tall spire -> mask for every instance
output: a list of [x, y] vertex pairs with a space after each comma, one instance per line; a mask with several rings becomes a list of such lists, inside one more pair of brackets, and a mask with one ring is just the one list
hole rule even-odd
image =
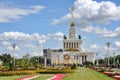
[[73, 5], [71, 9], [72, 13], [72, 21], [70, 25], [72, 27], [76, 26], [75, 25], [74, 22], [74, 18], [73, 11], [74, 13], [74, 8]]

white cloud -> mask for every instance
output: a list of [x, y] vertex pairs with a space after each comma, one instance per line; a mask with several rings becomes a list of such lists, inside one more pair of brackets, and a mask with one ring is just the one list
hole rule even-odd
[[50, 38], [58, 41], [62, 41], [63, 39], [64, 34], [63, 33], [59, 31], [60, 32], [57, 32], [53, 34], [47, 34], [47, 38], [49, 39]]
[[59, 37], [63, 37], [64, 34], [62, 32], [58, 32], [56, 33], [52, 36]]
[[100, 37], [107, 38], [118, 38], [120, 35], [120, 27], [117, 27], [115, 30], [111, 31], [106, 29], [108, 28], [103, 28], [90, 26], [86, 26], [88, 27], [81, 28], [81, 31], [88, 33], [92, 33], [99, 34]]
[[35, 52], [37, 51], [33, 52], [30, 54], [33, 56], [41, 56], [42, 54], [42, 52]]
[[22, 40], [27, 41], [25, 40], [30, 40], [30, 36], [31, 35], [20, 32], [5, 32], [1, 34], [0, 35], [0, 40]]
[[102, 37], [109, 38], [116, 38], [120, 37], [120, 27], [117, 27], [114, 31], [110, 31], [107, 33], [101, 35]]
[[105, 34], [101, 35], [101, 37], [108, 38], [115, 38], [119, 36], [115, 33], [108, 33], [110, 34]]
[[5, 33], [1, 33], [0, 36], [0, 40], [6, 40], [6, 41], [10, 40], [23, 41], [27, 42], [32, 41], [39, 41], [40, 44], [45, 43], [43, 42], [47, 42], [45, 41], [49, 39], [59, 38], [63, 38], [63, 36], [64, 34], [60, 32], [57, 32], [53, 34], [41, 35], [37, 33], [31, 34], [32, 35], [21, 32], [3, 32]]
[[41, 45], [45, 43], [46, 41], [44, 38], [43, 40], [39, 40], [38, 43], [39, 44]]
[[23, 16], [26, 16], [30, 14], [37, 13], [43, 9], [45, 7], [40, 5], [31, 6], [26, 8], [15, 6], [14, 7], [12, 3], [12, 5], [7, 3], [0, 3], [1, 4], [0, 9], [0, 23], [10, 22], [14, 20], [17, 20], [23, 18]]
[[[106, 23], [110, 21], [111, 20], [119, 20], [120, 18], [120, 11], [119, 13], [120, 9], [120, 6], [116, 6], [115, 3], [108, 1], [97, 2], [92, 0], [76, 0], [74, 4], [74, 9], [75, 7], [74, 11], [75, 19], [77, 19], [78, 22], [75, 23], [81, 23], [80, 20], [84, 22], [89, 24], [90, 23], [95, 22], [104, 23], [102, 22]], [[64, 21], [70, 20], [71, 19], [71, 15], [72, 14], [68, 13], [66, 15], [59, 19], [54, 19], [52, 23], [50, 24], [55, 25], [56, 25]], [[77, 26], [79, 26], [78, 24]]]
[[103, 29], [99, 27], [88, 26], [84, 28], [81, 28], [81, 31], [88, 33], [92, 33], [91, 32], [102, 35], [107, 34], [113, 33], [113, 32], [108, 30], [105, 28], [103, 28]]
[[62, 37], [57, 37], [59, 38], [55, 37], [54, 39], [61, 42], [63, 39]]
[[84, 39], [89, 38], [87, 36], [83, 36]]
[[60, 23], [70, 19], [71, 18], [71, 14], [67, 14], [60, 19], [53, 19], [53, 22], [52, 20], [51, 25], [55, 26]]
[[[2, 47], [6, 47], [6, 51], [10, 51], [13, 50], [12, 46], [10, 45], [13, 43], [14, 43], [16, 44], [16, 48], [15, 49], [20, 51], [19, 52], [20, 54], [20, 52], [24, 54], [25, 53], [30, 51], [34, 51], [35, 52], [36, 50], [36, 53], [37, 51], [36, 56], [38, 52], [39, 53], [42, 49], [45, 43], [49, 40], [54, 40], [52, 39], [59, 41], [61, 41], [63, 38], [63, 33], [59, 32], [53, 33], [55, 34], [49, 34], [43, 35], [37, 34], [39, 33], [28, 34], [21, 32], [3, 32], [5, 33], [1, 33], [0, 36], [1, 44], [5, 46]], [[17, 51], [16, 53], [18, 53]]]
[[[120, 6], [118, 6], [114, 3], [109, 1], [104, 1], [98, 2], [94, 0], [76, 0], [74, 3], [74, 14], [75, 22], [76, 26], [81, 28], [82, 31], [89, 33], [93, 32], [94, 33], [100, 35], [100, 37], [108, 38], [112, 38], [119, 37], [120, 35], [120, 28], [118, 28], [113, 31], [107, 30], [107, 28], [103, 28], [103, 29], [99, 27], [94, 27], [94, 25], [93, 27], [94, 23], [105, 24], [110, 23], [110, 21], [115, 21], [120, 20]], [[58, 19], [54, 19], [51, 23], [53, 25], [57, 25], [64, 22], [69, 22], [71, 19], [71, 13], [68, 13], [62, 17]]]
[[58, 33], [53, 34], [53, 39], [61, 42], [63, 39], [64, 34], [61, 32], [56, 32]]
[[95, 44], [94, 44], [89, 47], [92, 49], [100, 49], [101, 47]]
[[11, 44], [11, 43], [7, 41], [3, 41], [2, 44], [4, 46], [10, 46]]
[[120, 48], [120, 41], [116, 41], [115, 44], [115, 46]]

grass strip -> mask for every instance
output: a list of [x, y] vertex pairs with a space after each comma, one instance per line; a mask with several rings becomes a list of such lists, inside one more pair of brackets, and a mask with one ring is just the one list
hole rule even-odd
[[109, 77], [105, 75], [100, 73], [88, 68], [80, 68], [74, 73], [72, 73], [65, 77], [64, 78], [63, 80], [114, 80], [114, 79]]

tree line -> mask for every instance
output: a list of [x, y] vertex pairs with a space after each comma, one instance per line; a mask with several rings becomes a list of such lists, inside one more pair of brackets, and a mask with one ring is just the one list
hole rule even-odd
[[[41, 56], [36, 56], [30, 57], [30, 55], [28, 54], [24, 55], [23, 57], [18, 59], [19, 58], [15, 58], [15, 68], [20, 68], [24, 69], [31, 68], [35, 68], [44, 67], [44, 58]], [[13, 67], [14, 58], [15, 57], [13, 57], [9, 54], [5, 53], [5, 54], [0, 55], [0, 59], [2, 63], [1, 68], [4, 66], [6, 66], [11, 70], [12, 70], [14, 66]], [[50, 60], [48, 58], [47, 63], [50, 64]]]

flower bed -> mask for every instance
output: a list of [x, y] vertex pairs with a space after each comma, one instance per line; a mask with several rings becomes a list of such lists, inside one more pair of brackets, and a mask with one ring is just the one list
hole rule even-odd
[[113, 77], [117, 80], [120, 80], [120, 76], [115, 76]]
[[115, 72], [103, 72], [103, 74], [108, 75], [106, 76], [113, 77], [115, 74]]

